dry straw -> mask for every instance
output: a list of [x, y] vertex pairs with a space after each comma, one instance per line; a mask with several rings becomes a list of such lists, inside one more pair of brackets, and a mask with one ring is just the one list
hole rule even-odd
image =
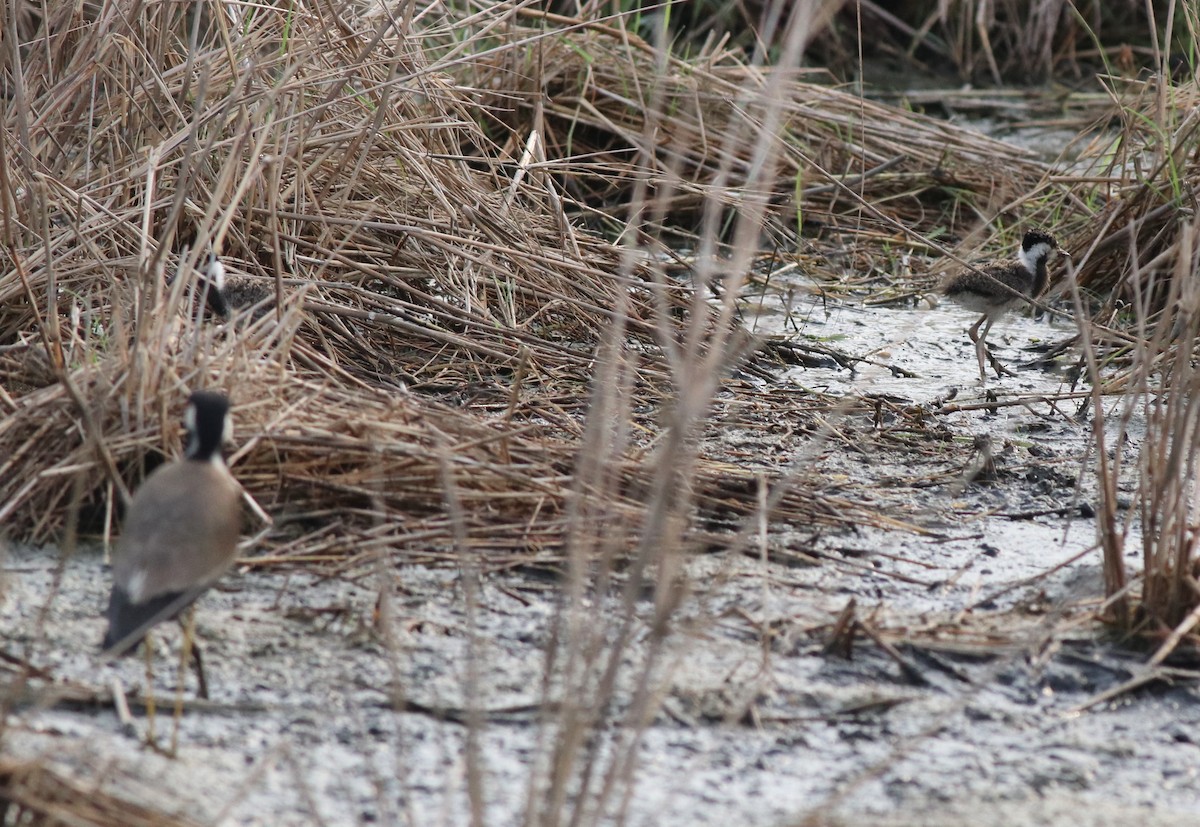
[[72, 824], [93, 827], [191, 827], [195, 822], [180, 816], [174, 816], [131, 802], [127, 798], [83, 786], [41, 762], [21, 762], [0, 758], [0, 815], [7, 824]]
[[[573, 227], [565, 211], [574, 197], [595, 197], [598, 180], [615, 194], [628, 173], [647, 184], [659, 215], [677, 219], [706, 198], [735, 205], [750, 195], [737, 184], [754, 158], [736, 156], [747, 144], [715, 140], [733, 124], [750, 133], [760, 125], [744, 101], [773, 76], [718, 52], [658, 67], [652, 50], [607, 23], [573, 29], [571, 44], [538, 28], [512, 29], [504, 47], [464, 55], [450, 48], [435, 62], [394, 34], [399, 22], [376, 12], [349, 23], [303, 6], [292, 19], [270, 8], [230, 20], [227, 7], [201, 5], [199, 17], [159, 6], [128, 18], [104, 9], [82, 32], [51, 15], [44, 48], [21, 50], [4, 109], [3, 234], [7, 266], [0, 275], [0, 363], [4, 372], [0, 514], [13, 536], [44, 542], [60, 531], [71, 481], [82, 474], [94, 527], [111, 527], [123, 484], [136, 484], [146, 458], [175, 451], [179, 407], [188, 387], [213, 386], [231, 392], [242, 443], [234, 459], [238, 475], [262, 506], [302, 534], [286, 544], [288, 554], [336, 557], [403, 548], [431, 556], [448, 547], [436, 445], [445, 445], [468, 508], [471, 542], [508, 560], [562, 547], [562, 514], [600, 342], [620, 305], [635, 410], [673, 394], [670, 363], [681, 320], [693, 317], [691, 347], [725, 335], [653, 265]], [[791, 195], [798, 179], [812, 180], [806, 211], [835, 210], [841, 197], [825, 176], [858, 172], [857, 191], [917, 207], [918, 170], [954, 167], [978, 191], [995, 191], [1001, 145], [916, 117], [901, 158], [860, 98], [786, 78], [776, 107], [794, 144], [768, 147], [779, 163], [760, 191]], [[243, 308], [223, 327], [204, 320], [194, 298], [195, 274], [209, 242], [222, 251]], [[488, 134], [496, 119], [537, 112], [536, 60], [558, 68], [544, 78], [553, 95], [531, 140], [497, 147]], [[728, 502], [731, 492], [753, 490], [752, 474], [699, 461], [695, 495]], [[653, 78], [672, 116], [659, 121], [663, 154], [642, 136], [648, 100], [626, 98], [641, 78]], [[845, 517], [813, 496], [796, 496], [791, 508], [819, 519]], [[580, 153], [615, 164], [602, 176], [580, 162]], [[618, 494], [615, 506], [635, 522], [641, 507]], [[536, 62], [523, 73], [504, 66], [522, 55]], [[574, 98], [558, 87], [568, 77], [579, 83], [590, 72]], [[339, 529], [312, 531], [313, 521], [330, 515]], [[633, 486], [642, 473], [632, 460], [623, 472]], [[577, 160], [547, 164], [572, 149]]]
[[[144, 455], [174, 450], [179, 403], [188, 387], [228, 389], [244, 441], [234, 461], [240, 478], [267, 509], [298, 525], [336, 509], [344, 517], [339, 556], [384, 547], [394, 536], [361, 543], [361, 532], [386, 523], [393, 534], [420, 533], [422, 547], [436, 546], [421, 519], [442, 511], [434, 443], [446, 443], [478, 527], [507, 548], [536, 548], [546, 532], [530, 515], [551, 521], [558, 509], [594, 344], [618, 292], [638, 289], [613, 279], [614, 249], [588, 236], [564, 238], [565, 220], [508, 199], [493, 175], [470, 167], [462, 150], [485, 143], [462, 94], [391, 38], [375, 45], [311, 8], [293, 20], [269, 10], [231, 21], [216, 3], [195, 20], [164, 7], [130, 18], [102, 12], [80, 39], [49, 24], [50, 44], [21, 55], [19, 92], [7, 103], [3, 179], [7, 262], [0, 287], [6, 417], [0, 427], [5, 459], [0, 514], [13, 535], [43, 541], [60, 531], [70, 479], [84, 474], [97, 513], [111, 514], [119, 479], [135, 483]], [[203, 320], [192, 297], [194, 268], [208, 242], [220, 248], [241, 294], [259, 302], [220, 328]], [[647, 339], [650, 329], [635, 320], [630, 334]], [[633, 307], [651, 317], [643, 290]]]
[[[1079, 194], [1099, 174], [1108, 188], [1128, 167], [1059, 178], [1012, 146], [810, 80], [792, 68], [834, 4], [780, 4], [781, 69], [769, 70], [712, 41], [686, 62], [637, 38], [618, 20], [569, 20], [506, 2], [455, 16], [439, 4], [363, 5], [358, 14], [323, 3], [277, 7], [207, 4], [47, 4], [39, 16], [6, 6], [0, 128], [0, 520], [12, 537], [44, 542], [64, 532], [73, 489], [85, 492], [85, 528], [109, 534], [126, 487], [138, 483], [148, 462], [176, 450], [178, 414], [189, 388], [223, 388], [233, 397], [239, 436], [231, 460], [236, 475], [276, 523], [254, 561], [360, 575], [401, 560], [462, 566], [468, 581], [490, 567], [547, 564], [563, 575], [563, 610], [547, 655], [547, 692], [564, 690], [572, 703], [546, 706], [544, 763], [531, 778], [529, 822], [563, 823], [568, 799], [579, 802], [572, 823], [597, 823], [632, 784], [640, 734], [654, 714], [662, 644], [688, 591], [681, 556], [716, 542], [739, 549], [765, 513], [801, 525], [898, 522], [831, 493], [796, 467], [759, 458], [726, 461], [703, 442], [716, 399], [753, 424], [786, 407], [794, 430], [852, 442], [823, 411], [878, 417], [881, 405], [724, 381], [744, 353], [734, 306], [763, 242], [794, 241], [797, 227], [822, 227], [825, 244], [929, 250], [928, 235], [1059, 219], [1070, 249], [1120, 231], [1181, 273], [1193, 250], [1169, 229], [1187, 189], [1162, 190], [1194, 170], [1188, 119], [1164, 137], [1176, 141], [1132, 190], [1116, 184], [1107, 210]], [[239, 306], [227, 323], [205, 317], [195, 277], [211, 244], [224, 254]], [[646, 593], [652, 598], [651, 646], [633, 669], [623, 660]], [[1127, 267], [1098, 239], [1079, 260], [1083, 275]], [[682, 240], [695, 248], [689, 284], [667, 274], [667, 249]], [[592, 628], [588, 600], [611, 593], [623, 610], [611, 626]], [[737, 536], [711, 529], [697, 515], [731, 517]], [[815, 275], [845, 275], [829, 258], [813, 257]]]

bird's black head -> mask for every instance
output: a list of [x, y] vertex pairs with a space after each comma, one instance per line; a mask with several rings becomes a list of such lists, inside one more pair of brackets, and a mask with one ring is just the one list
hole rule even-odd
[[1059, 245], [1053, 236], [1044, 230], [1040, 229], [1031, 229], [1026, 232], [1023, 238], [1022, 246], [1022, 250], [1028, 253], [1032, 252], [1038, 245], [1046, 245], [1048, 251], [1059, 250]]
[[1041, 229], [1032, 229], [1025, 232], [1018, 257], [1024, 268], [1031, 273], [1042, 272], [1046, 261], [1053, 252], [1057, 252], [1063, 255], [1069, 255], [1060, 247], [1052, 235]]
[[224, 441], [231, 437], [232, 423], [229, 414], [229, 402], [224, 395], [209, 391], [195, 391], [189, 397], [187, 410], [185, 414], [185, 426], [188, 432], [186, 455], [188, 459], [203, 461], [219, 460], [221, 447]]

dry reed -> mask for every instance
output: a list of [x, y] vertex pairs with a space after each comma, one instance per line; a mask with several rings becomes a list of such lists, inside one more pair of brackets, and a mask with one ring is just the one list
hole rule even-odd
[[[1078, 202], [1078, 187], [1005, 144], [798, 77], [799, 54], [830, 10], [815, 3], [782, 24], [784, 60], [770, 70], [714, 43], [684, 62], [626, 32], [619, 19], [567, 20], [508, 3], [456, 17], [441, 7], [371, 7], [345, 18], [325, 4], [243, 8], [217, 4], [138, 6], [136, 14], [66, 3], [49, 6], [32, 45], [4, 39], [6, 97], [0, 98], [0, 190], [4, 265], [0, 272], [0, 520], [19, 538], [42, 542], [63, 532], [71, 490], [86, 491], [93, 527], [107, 532], [148, 461], [174, 450], [177, 412], [188, 387], [222, 387], [233, 395], [240, 436], [231, 462], [239, 479], [276, 522], [254, 565], [299, 564], [347, 574], [373, 570], [378, 560], [498, 567], [550, 561], [563, 573], [563, 605], [545, 669], [571, 703], [546, 707], [544, 765], [530, 775], [529, 823], [598, 823], [631, 786], [639, 739], [655, 708], [662, 644], [689, 590], [680, 561], [712, 540], [697, 515], [733, 515], [735, 549], [764, 513], [811, 525], [884, 519], [835, 497], [801, 472], [729, 464], [705, 452], [702, 438], [718, 390], [765, 408], [775, 403], [724, 381], [739, 353], [734, 303], [764, 239], [795, 242], [804, 226], [833, 236], [918, 246], [937, 232], [960, 236], [1009, 214], [1043, 220]], [[245, 303], [223, 326], [206, 319], [194, 296], [196, 267], [210, 242], [221, 250]], [[1129, 232], [1161, 238], [1163, 165], [1116, 208]], [[682, 237], [697, 245], [688, 289], [671, 277], [661, 255]], [[652, 596], [649, 651], [633, 666], [624, 661], [647, 593]], [[812, 416], [834, 402], [796, 393], [797, 428], [836, 438]], [[613, 594], [622, 609], [614, 625], [594, 628], [589, 600]], [[1064, 228], [1081, 246], [1096, 215], [1081, 209]], [[5, 31], [30, 31], [10, 5]], [[623, 709], [613, 703], [622, 682], [633, 687]], [[1099, 248], [1080, 267], [1102, 269]]]
[[106, 792], [84, 787], [40, 762], [17, 762], [0, 758], [0, 823], [47, 826], [69, 824], [90, 827], [188, 827], [197, 823], [178, 816], [169, 815]]
[[[356, 21], [356, 35], [317, 7], [302, 9], [296, 24], [268, 9], [231, 24], [216, 7], [197, 19], [158, 10], [133, 18], [99, 17], [78, 40], [47, 21], [48, 48], [22, 53], [20, 93], [7, 102], [3, 176], [7, 267], [0, 276], [0, 361], [5, 384], [0, 512], [15, 536], [43, 542], [61, 530], [65, 491], [80, 474], [99, 525], [112, 525], [121, 485], [135, 483], [145, 457], [171, 451], [177, 405], [188, 386], [230, 388], [245, 443], [235, 458], [239, 476], [262, 505], [301, 531], [308, 517], [341, 509], [340, 555], [398, 547], [411, 532], [424, 552], [447, 540], [434, 444], [444, 440], [460, 469], [474, 524], [468, 536], [482, 548], [552, 550], [562, 546], [561, 515], [599, 342], [621, 300], [637, 409], [655, 405], [674, 392], [660, 353], [675, 347], [679, 320], [698, 312], [651, 259], [620, 265], [622, 251], [574, 227], [575, 195], [591, 204], [634, 171], [673, 233], [691, 229], [679, 221], [702, 203], [744, 203], [745, 143], [714, 141], [723, 131], [761, 129], [747, 105], [766, 83], [781, 85], [775, 173], [757, 186], [769, 205], [791, 200], [799, 181], [806, 215], [836, 220], [841, 190], [826, 183], [850, 174], [858, 192], [916, 210], [937, 169], [961, 168], [959, 184], [995, 198], [1001, 178], [1030, 181], [1043, 173], [994, 142], [914, 116], [900, 162], [881, 112], [856, 97], [744, 65], [720, 51], [656, 72], [654, 51], [608, 22], [568, 30], [575, 42], [517, 28], [504, 46], [464, 58], [451, 51], [431, 63], [393, 38], [394, 21], [375, 12]], [[197, 322], [190, 275], [208, 240], [222, 250], [232, 278], [257, 305], [221, 329]], [[650, 102], [616, 94], [651, 76], [663, 97], [662, 146], [689, 150], [660, 153], [641, 137]], [[534, 113], [545, 88], [555, 92], [539, 121], [514, 123], [506, 150], [489, 140], [478, 118]], [[532, 52], [557, 69], [536, 89], [500, 61]], [[627, 140], [608, 177], [577, 169], [579, 156], [614, 151]], [[744, 489], [734, 469], [714, 465], [710, 475], [719, 499]], [[106, 71], [120, 42], [149, 44], [121, 74]], [[558, 84], [582, 76], [584, 54], [591, 63], [585, 95], [571, 97]], [[315, 548], [287, 541], [296, 556], [339, 547], [326, 530]], [[692, 341], [703, 349], [724, 323], [703, 323]], [[806, 495], [818, 519], [836, 518], [838, 508]], [[86, 92], [87, 108], [53, 108]], [[711, 488], [699, 459], [697, 495]], [[469, 22], [483, 29], [498, 17], [482, 14]], [[636, 462], [624, 471], [636, 486]]]

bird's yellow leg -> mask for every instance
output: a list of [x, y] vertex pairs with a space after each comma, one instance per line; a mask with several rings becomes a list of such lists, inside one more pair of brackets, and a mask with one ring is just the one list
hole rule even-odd
[[183, 692], [193, 645], [195, 622], [194, 606], [188, 608], [186, 612], [186, 620], [183, 625], [183, 639], [178, 670], [172, 734], [170, 748], [170, 755], [174, 756], [177, 750], [179, 729], [183, 712]]
[[152, 643], [151, 638], [148, 633], [142, 643], [145, 661], [145, 676], [144, 699], [147, 721], [145, 743], [153, 749], [158, 749], [155, 735], [155, 715], [156, 709], [153, 686], [152, 651]]

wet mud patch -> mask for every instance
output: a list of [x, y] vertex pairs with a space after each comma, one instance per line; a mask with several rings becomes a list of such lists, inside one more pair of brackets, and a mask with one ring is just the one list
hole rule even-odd
[[[600, 728], [595, 754], [611, 757], [634, 738], [637, 767], [629, 779], [624, 814], [604, 813], [597, 824], [1113, 824], [1150, 818], [1157, 824], [1192, 824], [1200, 810], [1197, 692], [1194, 681], [1136, 683], [1145, 656], [1108, 641], [1092, 618], [1102, 589], [1094, 521], [1095, 482], [1088, 451], [1090, 424], [1062, 375], [1033, 370], [980, 387], [963, 314], [944, 309], [894, 310], [825, 303], [819, 310], [822, 345], [852, 357], [732, 376], [743, 392], [718, 398], [704, 455], [769, 479], [795, 475], [796, 490], [830, 508], [858, 508], [849, 528], [777, 518], [732, 544], [751, 516], [709, 504], [699, 515], [709, 539], [680, 572], [687, 599], [671, 623], [663, 657], [648, 656], [661, 632], [649, 594], [639, 604], [612, 701], [614, 719], [634, 701], [645, 662], [660, 703], [640, 733]], [[565, 701], [545, 655], [561, 609], [559, 582], [513, 568], [489, 573], [470, 613], [460, 571], [418, 566], [361, 573], [354, 579], [246, 568], [201, 600], [198, 618], [214, 696], [200, 702], [189, 679], [177, 759], [146, 751], [118, 721], [107, 698], [111, 679], [119, 676], [136, 704], [146, 678], [137, 659], [108, 667], [94, 658], [110, 576], [98, 550], [86, 548], [60, 569], [56, 550], [22, 548], [7, 556], [0, 622], [8, 631], [6, 681], [18, 679], [22, 660], [37, 668], [8, 718], [5, 759], [38, 760], [69, 778], [208, 824], [469, 823], [468, 748], [478, 751], [486, 824], [520, 824], [529, 810], [531, 773], [546, 761], [554, 709]], [[1015, 314], [992, 331], [1002, 358], [1066, 332]], [[177, 633], [160, 634], [154, 690], [170, 706]], [[615, 594], [592, 596], [591, 622], [615, 628], [624, 616]], [[833, 400], [814, 416], [811, 395]], [[764, 404], [746, 408], [751, 390]]]
[[[981, 590], [961, 584], [919, 585], [896, 578], [899, 563], [866, 585], [860, 568], [842, 570], [831, 548], [818, 566], [786, 567], [742, 556], [709, 555], [692, 560], [688, 576], [707, 587], [670, 636], [669, 656], [655, 669], [663, 704], [642, 735], [628, 821], [634, 824], [776, 824], [818, 813], [829, 823], [949, 823], [972, 811], [974, 824], [1035, 824], [1070, 805], [1085, 811], [1077, 823], [1106, 825], [1105, 814], [1139, 809], [1165, 825], [1195, 816], [1199, 747], [1192, 735], [1197, 696], [1194, 686], [1145, 686], [1083, 711], [1079, 707], [1137, 673], [1142, 659], [1096, 638], [1087, 624], [1065, 639], [1055, 612], [1078, 597], [1078, 584], [1049, 578], [1016, 591], [1006, 610], [961, 609]], [[9, 718], [6, 755], [41, 758], [60, 771], [163, 806], [203, 823], [277, 824], [465, 822], [466, 790], [462, 761], [469, 709], [480, 715], [489, 823], [519, 823], [530, 766], [538, 762], [545, 642], [555, 610], [554, 592], [515, 576], [489, 579], [477, 609], [482, 680], [472, 703], [464, 673], [468, 623], [454, 573], [418, 569], [400, 573], [392, 647], [370, 632], [378, 594], [368, 587], [259, 572], [244, 573], [202, 601], [200, 633], [206, 643], [213, 697], [205, 703], [188, 696], [179, 757], [171, 761], [139, 747], [105, 704], [89, 705], [115, 674], [136, 691], [142, 680], [139, 661], [99, 667], [92, 658], [107, 578], [99, 554], [81, 554], [64, 570], [59, 601], [38, 635], [9, 639], [55, 680], [31, 682], [42, 702], [21, 707]], [[56, 555], [51, 550], [20, 550], [10, 558], [3, 622], [11, 630], [38, 610], [54, 574]], [[853, 597], [858, 628], [847, 651], [831, 652], [835, 620]], [[636, 661], [648, 646], [654, 613], [649, 601], [627, 656]], [[158, 657], [157, 692], [171, 698], [173, 662], [167, 650]], [[614, 696], [620, 706], [632, 696], [634, 672]], [[614, 601], [596, 600], [597, 618], [618, 611]], [[75, 700], [49, 705], [45, 690], [58, 690]]]

